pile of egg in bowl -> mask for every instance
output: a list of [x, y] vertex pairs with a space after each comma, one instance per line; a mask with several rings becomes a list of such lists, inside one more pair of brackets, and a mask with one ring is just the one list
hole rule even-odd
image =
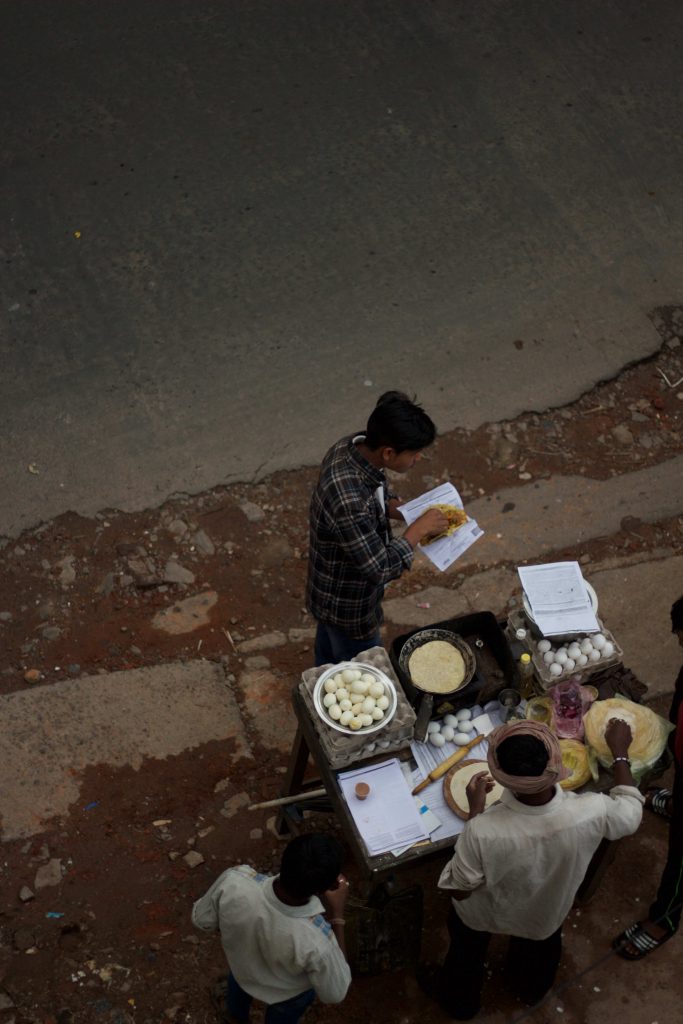
[[557, 677], [575, 672], [579, 672], [602, 660], [610, 658], [615, 654], [616, 646], [601, 633], [597, 633], [589, 637], [579, 638], [557, 648], [553, 648], [552, 644], [546, 639], [539, 641], [537, 647], [550, 675]]
[[471, 720], [472, 714], [470, 709], [464, 708], [454, 714], [446, 714], [443, 719], [429, 721], [427, 738], [432, 745], [438, 748], [443, 747], [447, 742], [451, 742], [458, 746], [463, 746], [472, 740], [474, 735], [474, 727]]
[[396, 706], [396, 695], [393, 686], [384, 674], [367, 665], [339, 665], [323, 675], [316, 686], [315, 698], [321, 717], [338, 730], [348, 732], [375, 731], [383, 726], [392, 716]]

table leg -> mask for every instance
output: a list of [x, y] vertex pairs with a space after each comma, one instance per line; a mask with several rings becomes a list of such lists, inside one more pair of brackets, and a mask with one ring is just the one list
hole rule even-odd
[[[309, 748], [301, 728], [298, 727], [290, 755], [287, 770], [280, 795], [289, 796], [300, 791], [302, 786], [309, 755]], [[292, 832], [291, 818], [286, 812], [284, 807], [278, 813], [276, 820], [276, 830], [279, 835], [284, 835]]]

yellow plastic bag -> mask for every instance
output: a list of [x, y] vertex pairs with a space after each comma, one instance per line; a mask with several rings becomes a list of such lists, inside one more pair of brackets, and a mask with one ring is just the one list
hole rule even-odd
[[570, 770], [571, 775], [559, 783], [562, 789], [570, 791], [580, 788], [593, 778], [591, 767], [589, 752], [584, 743], [574, 739], [560, 739], [560, 745], [563, 765]]

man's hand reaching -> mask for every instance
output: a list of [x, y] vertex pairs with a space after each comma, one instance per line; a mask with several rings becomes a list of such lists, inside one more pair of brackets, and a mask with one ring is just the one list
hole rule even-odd
[[481, 813], [485, 810], [486, 802], [486, 795], [493, 790], [495, 784], [493, 779], [485, 770], [474, 775], [471, 779], [466, 788], [466, 792], [470, 814], [470, 819]]

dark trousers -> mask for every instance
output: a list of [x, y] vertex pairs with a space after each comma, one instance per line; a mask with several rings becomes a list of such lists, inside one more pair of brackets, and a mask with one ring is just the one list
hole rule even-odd
[[[264, 1020], [265, 1024], [297, 1024], [307, 1009], [315, 999], [315, 991], [311, 988], [290, 999], [267, 1006]], [[229, 974], [226, 995], [226, 1008], [235, 1021], [247, 1023], [249, 1019], [249, 1013], [253, 997], [243, 990], [232, 974]]]
[[683, 897], [683, 768], [677, 766], [676, 768], [672, 792], [672, 816], [669, 825], [669, 836], [667, 860], [661, 878], [656, 898], [649, 911], [649, 919], [660, 924], [672, 933], [677, 931], [680, 922]]
[[[450, 946], [440, 973], [439, 984], [441, 1000], [452, 1015], [458, 1019], [470, 1019], [480, 1010], [486, 955], [491, 936], [489, 932], [475, 931], [464, 924], [451, 905], [448, 923]], [[548, 939], [532, 940], [510, 936], [506, 967], [514, 988], [526, 1002], [533, 1003], [541, 999], [552, 986], [560, 959], [562, 946], [560, 926]]]
[[315, 661], [317, 666], [351, 660], [358, 654], [375, 646], [382, 646], [379, 631], [372, 637], [365, 639], [356, 639], [350, 636], [338, 627], [318, 622], [315, 643]]

